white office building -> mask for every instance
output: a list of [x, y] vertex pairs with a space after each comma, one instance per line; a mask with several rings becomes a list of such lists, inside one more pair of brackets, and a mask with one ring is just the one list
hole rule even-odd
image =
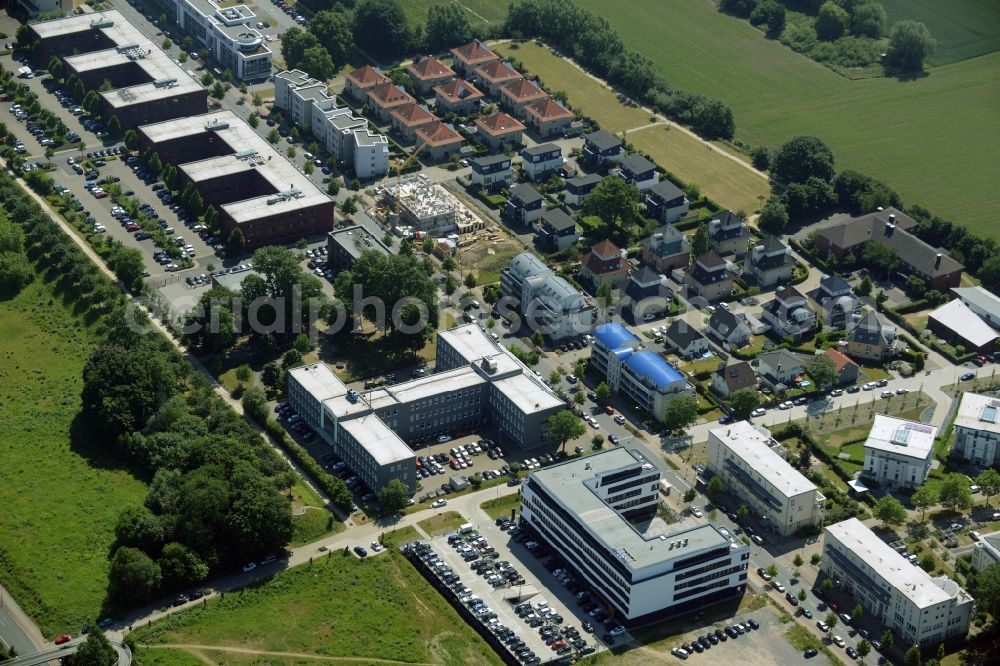
[[915, 488], [923, 483], [930, 471], [933, 447], [937, 429], [932, 426], [877, 414], [864, 446], [865, 457], [862, 475], [884, 486], [894, 488]]
[[954, 442], [953, 455], [982, 468], [1000, 465], [1000, 423], [998, 423], [998, 412], [1000, 412], [1000, 400], [992, 397], [973, 393], [965, 393], [962, 398], [954, 424]]
[[947, 576], [932, 577], [920, 567], [911, 563], [882, 540], [858, 519], [851, 518], [825, 528], [825, 537], [821, 566], [822, 571], [833, 580], [834, 584], [854, 596], [869, 616], [877, 618], [896, 634], [895, 644], [904, 646], [915, 645], [925, 648], [967, 634], [974, 603], [973, 597]]
[[501, 273], [501, 293], [504, 298], [515, 304], [529, 330], [542, 332], [554, 341], [588, 334], [593, 328], [596, 310], [584, 295], [542, 262], [539, 258], [527, 251], [514, 257]]
[[522, 519], [569, 564], [581, 580], [585, 581], [615, 612], [615, 618], [626, 623], [698, 609], [717, 600], [741, 596], [746, 586], [749, 550], [743, 542], [725, 537], [713, 525], [686, 521], [669, 525], [652, 518], [657, 508], [661, 472], [634, 450], [616, 448], [581, 459], [574, 459], [531, 473], [522, 490]]
[[825, 498], [815, 485], [787, 462], [775, 449], [781, 448], [765, 428], [754, 425], [745, 420], [710, 430], [708, 442], [708, 469], [722, 480], [726, 492], [736, 497], [774, 531], [783, 536], [791, 535], [800, 529], [818, 525], [823, 518]]
[[989, 567], [1000, 562], [1000, 532], [993, 532], [980, 536], [978, 541], [974, 544], [971, 563], [973, 571], [980, 572]]

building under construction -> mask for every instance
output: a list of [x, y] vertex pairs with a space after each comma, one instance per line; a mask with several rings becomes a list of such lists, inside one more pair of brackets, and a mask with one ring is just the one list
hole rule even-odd
[[485, 222], [441, 185], [431, 183], [425, 174], [416, 174], [403, 179], [397, 183], [391, 183], [382, 187], [382, 194], [386, 209], [386, 218], [390, 226], [411, 226], [417, 230], [433, 236], [444, 236], [451, 233], [466, 234], [485, 228]]

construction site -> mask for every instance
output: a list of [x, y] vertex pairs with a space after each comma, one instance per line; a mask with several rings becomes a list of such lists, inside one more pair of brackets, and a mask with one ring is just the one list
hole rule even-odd
[[452, 234], [464, 235], [485, 229], [485, 222], [442, 186], [431, 183], [425, 174], [416, 174], [382, 186], [377, 190], [382, 202], [373, 212], [386, 227], [411, 227], [415, 230], [431, 236], [440, 237]]

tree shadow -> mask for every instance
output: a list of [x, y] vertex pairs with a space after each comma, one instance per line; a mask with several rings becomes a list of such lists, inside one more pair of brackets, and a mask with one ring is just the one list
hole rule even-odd
[[930, 73], [925, 70], [897, 71], [891, 70], [887, 68], [885, 73], [887, 78], [894, 78], [898, 82], [903, 83], [907, 83], [921, 80], [928, 77]]

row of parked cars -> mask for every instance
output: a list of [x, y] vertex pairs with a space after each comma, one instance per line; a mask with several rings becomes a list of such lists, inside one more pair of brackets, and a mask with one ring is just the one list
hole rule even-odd
[[722, 628], [718, 628], [681, 645], [671, 650], [671, 654], [685, 660], [691, 655], [697, 653], [702, 653], [721, 643], [731, 639], [735, 640], [739, 637], [759, 628], [759, 624], [755, 619], [751, 618], [746, 621], [733, 624]]

